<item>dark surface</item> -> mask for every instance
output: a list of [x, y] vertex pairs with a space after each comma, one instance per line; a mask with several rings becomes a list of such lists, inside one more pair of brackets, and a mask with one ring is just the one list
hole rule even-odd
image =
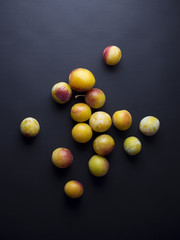
[[[180, 239], [180, 166], [179, 149], [180, 99], [179, 94], [180, 82], [180, 68], [179, 64], [180, 48], [180, 1], [170, 0], [155, 0], [149, 1], [139, 0], [90, 0], [63, 1], [53, 0], [0, 0], [0, 70], [1, 92], [0, 96], [1, 118], [0, 198], [0, 239], [53, 239], [125, 239]], [[79, 144], [74, 142], [71, 136], [71, 130], [74, 124], [69, 115], [71, 106], [77, 101], [73, 99], [67, 105], [58, 105], [51, 99], [51, 89], [54, 84], [60, 81], [68, 81], [68, 74], [77, 67], [83, 67], [92, 71], [96, 79], [96, 85], [106, 93], [107, 101], [103, 109], [111, 115], [117, 110], [126, 109], [133, 115], [133, 123], [131, 129], [123, 133], [113, 127], [107, 132], [115, 138], [116, 146], [112, 154], [106, 158], [110, 161], [110, 170], [107, 176], [100, 179], [90, 175], [87, 165], [88, 160], [93, 154], [92, 144], [93, 140], [86, 144]], [[51, 154], [54, 149], [61, 146], [69, 148], [74, 156], [74, 163], [69, 169], [65, 170], [56, 169], [51, 162]], [[29, 141], [22, 137], [19, 130], [20, 121], [29, 116], [35, 117], [40, 122], [41, 130], [39, 135], [34, 139]], [[159, 118], [161, 123], [160, 131], [153, 137], [144, 137], [138, 130], [139, 120], [148, 115], [153, 115]], [[102, 52], [107, 45], [117, 45], [122, 49], [123, 55], [121, 63], [114, 67], [107, 67], [102, 60]], [[64, 195], [63, 188], [65, 183], [71, 179], [76, 179], [82, 182], [84, 186], [84, 196], [78, 200], [71, 200]], [[135, 135], [141, 140], [143, 147], [142, 152], [136, 157], [128, 157], [124, 152], [122, 146], [123, 140], [129, 135]]]

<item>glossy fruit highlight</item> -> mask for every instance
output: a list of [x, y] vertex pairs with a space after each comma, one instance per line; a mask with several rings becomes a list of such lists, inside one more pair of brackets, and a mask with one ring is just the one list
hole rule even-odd
[[82, 68], [77, 68], [70, 73], [69, 78], [69, 84], [72, 89], [78, 92], [82, 92], [90, 90], [95, 84], [95, 80], [94, 76], [89, 70]]
[[73, 105], [71, 109], [71, 113], [70, 113], [73, 120], [79, 122], [83, 122], [87, 121], [90, 117], [92, 112], [91, 113], [91, 109], [87, 104], [83, 103], [78, 103], [74, 105]]
[[70, 166], [72, 164], [73, 160], [73, 156], [70, 150], [66, 148], [58, 148], [54, 150], [52, 154], [52, 161], [55, 166], [59, 168], [66, 168]]
[[94, 150], [98, 155], [105, 156], [111, 153], [114, 148], [115, 144], [114, 140], [110, 135], [106, 134], [103, 134], [99, 136], [94, 140], [93, 144], [93, 148]]
[[63, 82], [58, 82], [60, 83], [55, 84], [52, 89], [52, 96], [54, 100], [58, 103], [63, 104], [67, 102], [71, 99], [72, 93], [72, 91], [70, 87], [67, 83]]
[[89, 123], [92, 129], [96, 132], [104, 132], [108, 130], [111, 126], [112, 125], [112, 121], [110, 115], [107, 113], [102, 111], [98, 111], [98, 112], [93, 113], [90, 118]]
[[90, 171], [94, 176], [101, 177], [107, 174], [107, 173], [109, 169], [109, 163], [106, 158], [105, 158], [101, 156], [95, 155], [91, 157], [88, 163], [89, 169]]
[[39, 132], [40, 130], [40, 126], [38, 122], [35, 118], [29, 117], [26, 118], [21, 122], [20, 127], [21, 133], [26, 137], [32, 137], [36, 136]]
[[85, 143], [89, 141], [92, 137], [93, 133], [91, 128], [88, 124], [84, 123], [79, 123], [75, 125], [72, 130], [72, 136], [74, 140], [80, 143]]
[[75, 180], [70, 180], [72, 181], [69, 181], [65, 184], [64, 189], [65, 194], [69, 197], [74, 199], [76, 198], [80, 198], [83, 194], [83, 186], [79, 181]]
[[87, 92], [85, 96], [85, 102], [91, 107], [95, 109], [101, 108], [104, 104], [106, 100], [106, 99], [105, 95], [103, 91], [97, 88], [93, 88]]

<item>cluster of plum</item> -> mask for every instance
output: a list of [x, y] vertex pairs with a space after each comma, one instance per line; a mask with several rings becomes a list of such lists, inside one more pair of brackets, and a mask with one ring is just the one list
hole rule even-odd
[[[97, 177], [101, 177], [108, 173], [109, 167], [109, 163], [105, 156], [111, 153], [115, 145], [114, 139], [109, 134], [104, 134], [111, 126], [112, 124], [118, 129], [122, 131], [128, 130], [132, 123], [132, 118], [130, 113], [126, 110], [119, 110], [114, 113], [112, 117], [107, 113], [103, 111], [97, 111], [92, 114], [92, 109], [98, 109], [102, 107], [106, 101], [106, 97], [103, 91], [97, 88], [93, 88], [95, 84], [95, 77], [89, 70], [82, 68], [77, 68], [70, 73], [69, 78], [69, 84], [62, 82], [55, 84], [52, 89], [52, 98], [58, 103], [63, 104], [68, 102], [72, 96], [72, 90], [79, 92], [85, 92], [84, 98], [86, 103], [78, 103], [72, 106], [70, 113], [71, 117], [76, 123], [72, 130], [72, 136], [74, 140], [80, 143], [86, 143], [93, 137], [93, 132], [104, 133], [96, 137], [93, 143], [93, 148], [96, 154], [90, 158], [88, 165], [90, 172]], [[59, 168], [67, 168], [73, 163], [73, 156], [70, 150], [63, 147], [61, 147], [54, 150], [52, 154], [52, 161], [55, 166]], [[139, 128], [143, 134], [150, 136], [154, 135], [158, 131], [160, 124], [159, 120], [152, 116], [147, 116], [140, 121]], [[20, 125], [21, 131], [25, 136], [30, 137], [37, 135], [40, 129], [39, 122], [35, 119], [30, 117], [23, 120]], [[109, 65], [116, 65], [120, 60], [122, 55], [120, 49], [115, 46], [109, 46], [104, 50], [103, 55], [104, 61]], [[72, 198], [79, 198], [83, 193], [83, 186], [78, 180], [72, 180], [65, 183], [64, 190], [67, 195]], [[133, 136], [132, 136], [125, 139], [123, 147], [126, 153], [130, 155], [137, 155], [141, 150], [141, 143], [139, 139]], [[75, 95], [77, 97], [83, 95]], [[89, 121], [89, 124], [84, 122]]]

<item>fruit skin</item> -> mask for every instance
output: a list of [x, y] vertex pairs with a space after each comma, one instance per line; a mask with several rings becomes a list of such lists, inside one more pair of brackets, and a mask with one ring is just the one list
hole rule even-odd
[[78, 92], [82, 92], [90, 90], [95, 84], [95, 80], [94, 76], [89, 70], [82, 68], [77, 68], [70, 73], [69, 78], [69, 84], [72, 89]]
[[101, 111], [100, 111], [93, 113], [90, 118], [89, 123], [92, 129], [96, 132], [104, 132], [108, 130], [111, 126], [112, 125], [112, 121], [110, 115], [105, 112]]
[[130, 128], [130, 127], [132, 123], [132, 117], [130, 113], [126, 110], [119, 110], [121, 111], [116, 111], [113, 115], [112, 119], [114, 126], [118, 129], [122, 131], [124, 131]]
[[88, 124], [84, 123], [79, 123], [75, 125], [72, 130], [72, 136], [74, 140], [80, 143], [85, 143], [89, 141], [92, 137], [93, 133], [91, 128]]
[[156, 117], [150, 116], [146, 116], [148, 117], [145, 117], [140, 121], [139, 128], [142, 133], [147, 136], [151, 136], [155, 135], [158, 131], [160, 127], [160, 122]]
[[64, 191], [67, 196], [74, 199], [76, 198], [80, 198], [83, 194], [84, 188], [83, 190], [83, 186], [79, 181], [75, 180], [71, 180], [67, 182], [64, 187]]
[[87, 121], [90, 117], [92, 113], [91, 109], [87, 104], [83, 103], [78, 103], [74, 105], [73, 105], [71, 109], [71, 113], [70, 113], [73, 120], [79, 122], [83, 122]]
[[120, 49], [116, 46], [109, 46], [105, 48], [103, 52], [103, 58], [106, 64], [109, 65], [116, 65], [120, 60], [122, 56], [122, 53]]
[[96, 153], [101, 156], [105, 156], [112, 152], [112, 151], [114, 148], [115, 144], [114, 140], [110, 135], [106, 134], [103, 134], [99, 136], [94, 140], [93, 144], [93, 148]]
[[91, 173], [92, 174], [97, 177], [101, 177], [107, 174], [107, 173], [109, 169], [109, 163], [106, 158], [105, 158], [101, 156], [95, 155], [91, 157], [88, 163], [88, 166]]
[[103, 91], [97, 88], [93, 88], [87, 92], [85, 96], [85, 102], [91, 107], [95, 109], [101, 108], [104, 104], [106, 100], [105, 93], [104, 95]]
[[73, 156], [70, 150], [66, 148], [58, 148], [54, 150], [52, 154], [52, 161], [55, 166], [59, 168], [66, 168], [70, 166], [72, 164], [73, 160]]
[[126, 138], [124, 142], [124, 146], [123, 144], [125, 152], [130, 155], [134, 155], [138, 154], [141, 150], [142, 146], [140, 140], [137, 138], [132, 136], [127, 138]]
[[52, 96], [54, 100], [58, 103], [63, 104], [67, 102], [71, 99], [72, 95], [72, 91], [70, 87], [67, 83], [63, 82], [60, 82], [56, 84], [53, 87], [51, 93], [52, 91]]
[[31, 117], [28, 117], [26, 118], [21, 122], [20, 127], [21, 133], [26, 137], [32, 137], [36, 136], [39, 132], [40, 131], [40, 127], [39, 123], [36, 119]]

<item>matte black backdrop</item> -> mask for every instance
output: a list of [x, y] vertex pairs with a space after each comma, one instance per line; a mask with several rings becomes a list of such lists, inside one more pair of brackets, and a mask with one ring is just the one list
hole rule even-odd
[[[180, 215], [180, 170], [179, 145], [180, 103], [179, 92], [180, 68], [179, 64], [180, 48], [180, 1], [170, 0], [154, 0], [150, 1], [140, 0], [69, 0], [65, 1], [55, 0], [0, 0], [0, 34], [1, 132], [0, 182], [1, 186], [0, 203], [0, 239], [67, 239], [71, 237], [79, 239], [180, 239], [179, 225]], [[116, 146], [112, 154], [107, 157], [110, 163], [110, 170], [107, 176], [100, 179], [90, 175], [87, 165], [88, 160], [94, 153], [92, 147], [92, 141], [82, 145], [74, 142], [71, 136], [71, 130], [74, 124], [69, 114], [72, 105], [76, 102], [73, 98], [67, 105], [58, 105], [51, 99], [51, 89], [54, 84], [60, 81], [68, 81], [68, 74], [77, 67], [83, 67], [92, 71], [96, 79], [96, 87], [100, 88], [106, 93], [107, 101], [102, 109], [112, 115], [116, 110], [127, 109], [133, 115], [133, 123], [131, 129], [123, 133], [113, 127], [107, 132], [115, 138]], [[61, 146], [69, 148], [74, 156], [74, 163], [69, 169], [65, 170], [56, 169], [51, 162], [51, 154], [54, 149]], [[41, 128], [40, 134], [34, 140], [28, 141], [21, 136], [19, 129], [20, 122], [27, 116], [33, 116], [39, 120]], [[138, 122], [147, 115], [153, 115], [159, 118], [161, 122], [160, 130], [155, 137], [145, 137], [138, 131]], [[109, 45], [117, 45], [122, 49], [123, 55], [121, 63], [115, 67], [107, 67], [102, 60], [103, 49]], [[64, 184], [71, 179], [80, 180], [84, 186], [84, 194], [81, 199], [72, 201], [65, 196], [63, 190]], [[122, 146], [124, 138], [135, 134], [142, 142], [142, 152], [136, 157], [128, 157], [124, 152]]]

